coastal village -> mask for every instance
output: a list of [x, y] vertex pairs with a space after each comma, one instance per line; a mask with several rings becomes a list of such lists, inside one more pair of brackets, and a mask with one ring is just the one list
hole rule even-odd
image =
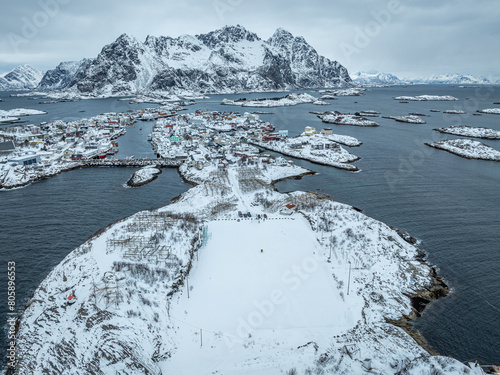
[[[184, 163], [189, 167], [201, 169], [211, 164], [222, 170], [232, 164], [245, 165], [277, 163], [289, 163], [261, 151], [268, 150], [287, 156], [354, 172], [360, 169], [352, 163], [360, 158], [344, 148], [361, 146], [362, 142], [353, 137], [334, 134], [333, 129], [327, 126], [319, 129], [304, 123], [304, 131], [296, 137], [290, 137], [286, 129], [277, 130], [270, 122], [260, 119], [258, 112], [208, 111], [199, 110], [188, 113], [183, 113], [187, 106], [194, 104], [194, 100], [166, 102], [157, 98], [140, 97], [131, 101], [150, 101], [160, 103], [158, 107], [123, 113], [106, 113], [87, 119], [69, 122], [60, 120], [36, 125], [14, 125], [0, 130], [0, 189], [18, 188], [62, 172], [84, 167], [113, 166], [146, 167], [178, 167]], [[291, 106], [303, 104], [328, 105], [324, 100], [333, 100], [346, 95], [357, 96], [364, 95], [365, 89], [351, 89], [341, 90], [319, 90], [322, 95], [319, 99], [307, 93], [298, 94], [292, 93], [282, 97], [257, 99], [222, 100], [221, 105], [243, 107], [266, 107]], [[119, 154], [119, 137], [126, 133], [126, 129], [139, 121], [155, 121], [155, 126], [148, 138], [158, 159], [132, 160], [133, 156], [121, 158]], [[463, 139], [444, 141], [429, 146], [445, 150], [466, 158], [499, 161], [498, 151], [481, 143]], [[377, 127], [378, 123], [365, 117], [378, 117], [380, 113], [371, 109], [352, 114], [336, 111], [312, 112], [325, 123], [335, 126], [348, 125], [362, 127]], [[493, 129], [462, 128], [451, 127], [440, 132], [466, 136], [475, 136], [493, 139], [499, 137]], [[401, 122], [415, 124], [425, 124], [423, 113], [412, 113], [399, 116], [381, 116]], [[397, 100], [430, 101], [456, 101], [456, 97], [422, 95], [415, 97], [396, 97]], [[18, 121], [13, 116], [36, 114], [35, 110], [19, 108], [2, 113], [4, 119]], [[136, 176], [155, 176], [159, 175], [143, 172]], [[496, 113], [496, 108], [477, 112]], [[139, 179], [136, 184], [142, 185], [146, 182]]]

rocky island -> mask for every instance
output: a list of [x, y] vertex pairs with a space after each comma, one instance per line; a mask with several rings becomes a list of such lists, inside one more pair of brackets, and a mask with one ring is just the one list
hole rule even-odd
[[409, 114], [411, 115], [395, 116], [383, 116], [383, 118], [392, 119], [398, 122], [410, 123], [415, 124], [426, 124], [426, 122], [418, 115], [413, 115]]
[[399, 96], [394, 98], [395, 100], [406, 101], [456, 101], [459, 99], [458, 98], [448, 95], [441, 96], [437, 95], [421, 95], [419, 96]]
[[337, 111], [331, 111], [318, 114], [317, 113], [317, 117], [321, 119], [324, 123], [340, 125], [347, 125], [365, 127], [375, 127], [380, 125], [376, 122], [365, 118], [359, 114], [347, 114], [341, 113]]
[[292, 93], [284, 97], [268, 98], [254, 99], [250, 100], [242, 99], [235, 100], [223, 99], [221, 104], [226, 105], [232, 105], [244, 107], [259, 107], [268, 108], [272, 107], [293, 106], [300, 104], [311, 103], [317, 105], [329, 105], [329, 103], [323, 101], [318, 99], [311, 95], [306, 93], [298, 94]]
[[424, 143], [428, 146], [439, 149], [444, 150], [462, 157], [465, 158], [472, 159], [496, 161], [500, 161], [500, 151], [493, 149], [493, 148], [478, 141], [467, 139], [453, 139], [451, 140], [447, 140], [431, 143]]
[[128, 186], [133, 187], [137, 187], [142, 186], [156, 179], [162, 172], [156, 165], [150, 165], [142, 168], [136, 171], [132, 176], [127, 183]]
[[477, 138], [496, 140], [500, 139], [500, 131], [488, 128], [481, 127], [463, 126], [448, 126], [450, 127], [433, 129], [434, 130], [443, 133], [456, 135]]
[[491, 108], [487, 109], [477, 110], [478, 113], [495, 114], [500, 114], [500, 108]]

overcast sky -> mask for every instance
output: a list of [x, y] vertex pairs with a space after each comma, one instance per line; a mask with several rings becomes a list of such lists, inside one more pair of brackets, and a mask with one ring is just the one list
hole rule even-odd
[[402, 77], [449, 73], [468, 73], [500, 80], [500, 0], [382, 0], [311, 0], [307, 1], [287, 0], [178, 0], [174, 1], [138, 0], [18, 0], [0, 2], [0, 72], [5, 72], [21, 64], [28, 64], [43, 70], [51, 69], [61, 62], [96, 56], [103, 46], [113, 41], [123, 32], [144, 40], [147, 35], [176, 37], [183, 34], [197, 34], [212, 31], [226, 25], [241, 25], [266, 40], [280, 26], [296, 36], [302, 36], [322, 55], [340, 62], [352, 73], [359, 71], [378, 71], [392, 73]]

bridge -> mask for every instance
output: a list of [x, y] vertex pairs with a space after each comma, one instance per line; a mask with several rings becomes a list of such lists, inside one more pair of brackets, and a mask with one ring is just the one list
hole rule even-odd
[[184, 159], [167, 159], [161, 158], [157, 159], [143, 158], [137, 159], [90, 159], [77, 161], [79, 167], [141, 167], [148, 166], [152, 165], [160, 167], [179, 167], [184, 161]]

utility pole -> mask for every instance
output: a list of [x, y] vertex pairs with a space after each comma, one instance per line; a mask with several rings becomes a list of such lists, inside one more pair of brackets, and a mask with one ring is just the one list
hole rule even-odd
[[188, 276], [186, 276], [187, 288], [187, 294], [188, 298], [190, 298], [189, 295], [189, 281]]
[[351, 268], [351, 262], [349, 261], [348, 260], [349, 264], [349, 269], [348, 284], [347, 295], [349, 295], [350, 285]]
[[202, 347], [202, 329], [200, 329], [200, 347]]

